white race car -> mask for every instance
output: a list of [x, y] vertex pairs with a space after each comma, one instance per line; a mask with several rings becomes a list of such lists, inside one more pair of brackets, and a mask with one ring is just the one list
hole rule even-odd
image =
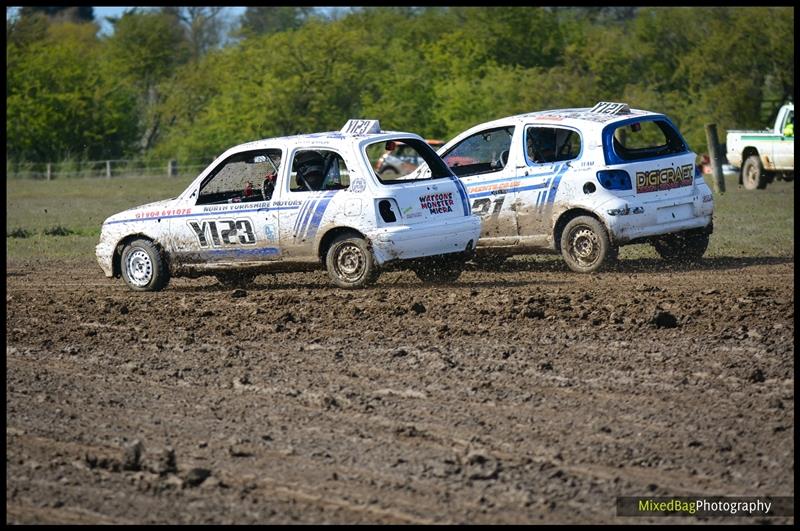
[[[171, 276], [215, 275], [225, 286], [245, 285], [259, 273], [326, 268], [333, 283], [346, 289], [372, 284], [385, 265], [401, 263], [413, 269], [424, 282], [455, 281], [472, 255], [480, 233], [480, 218], [471, 214], [465, 188], [427, 143], [417, 135], [399, 132], [382, 132], [376, 120], [350, 120], [341, 131], [261, 140], [233, 147], [219, 157], [177, 198], [144, 205], [111, 216], [104, 222], [96, 255], [106, 277], [122, 277], [133, 290], [150, 291], [163, 289]], [[374, 173], [372, 163], [396, 141], [414, 149], [425, 163], [410, 173], [381, 177]]]
[[437, 151], [467, 187], [473, 212], [482, 217], [482, 231], [477, 250], [478, 256], [496, 264], [511, 255], [543, 251], [560, 251], [568, 266], [576, 272], [594, 272], [615, 258], [621, 245], [651, 243], [665, 260], [698, 260], [705, 252], [712, 232], [713, 196], [695, 163], [696, 157], [673, 123], [663, 114], [634, 109], [623, 103], [600, 102], [592, 108], [553, 110], [513, 116], [478, 125], [458, 135]]

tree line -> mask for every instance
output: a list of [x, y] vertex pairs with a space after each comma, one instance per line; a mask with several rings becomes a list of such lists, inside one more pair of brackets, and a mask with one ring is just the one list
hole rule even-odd
[[333, 18], [308, 7], [248, 7], [238, 24], [227, 24], [218, 8], [201, 7], [131, 10], [114, 20], [111, 34], [101, 34], [90, 8], [25, 8], [7, 20], [7, 161], [56, 161], [66, 159], [176, 158], [180, 160], [212, 159], [230, 146], [253, 139], [338, 129], [351, 117], [380, 119], [383, 129], [408, 131], [446, 140], [472, 125], [508, 115], [552, 108], [593, 106], [599, 100], [626, 102], [636, 108], [665, 112], [676, 122], [694, 151], [705, 151], [704, 123], [715, 122], [720, 129], [762, 128], [794, 91], [794, 13], [791, 7], [562, 8], [532, 7], [382, 7], [350, 9], [345, 15]]

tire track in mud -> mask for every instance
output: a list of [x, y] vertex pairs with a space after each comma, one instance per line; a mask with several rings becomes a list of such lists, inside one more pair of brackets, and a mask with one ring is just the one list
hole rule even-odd
[[[8, 521], [33, 521], [86, 517], [86, 521], [227, 522], [496, 523], [629, 521], [613, 517], [615, 495], [744, 494], [758, 491], [793, 495], [791, 478], [782, 472], [793, 468], [793, 264], [768, 264], [721, 271], [611, 273], [584, 277], [557, 271], [466, 272], [462, 283], [447, 287], [425, 287], [404, 273], [387, 273], [376, 288], [351, 293], [327, 288], [323, 272], [262, 277], [244, 298], [236, 299], [209, 279], [179, 280], [159, 294], [131, 294], [118, 283], [97, 283], [94, 269], [79, 270], [73, 287], [38, 289], [32, 278], [56, 278], [54, 271], [35, 264], [27, 275], [7, 275], [7, 423]], [[86, 452], [118, 453], [134, 437], [144, 441], [146, 451], [174, 446], [180, 475], [197, 466], [212, 470], [212, 484], [191, 489], [173, 479], [140, 472], [89, 471], [68, 464], [51, 469], [47, 462], [77, 460]], [[675, 328], [658, 328], [649, 322], [655, 310], [677, 316]], [[111, 501], [117, 494], [133, 500], [127, 509]], [[43, 437], [43, 443], [32, 444], [26, 437]]]

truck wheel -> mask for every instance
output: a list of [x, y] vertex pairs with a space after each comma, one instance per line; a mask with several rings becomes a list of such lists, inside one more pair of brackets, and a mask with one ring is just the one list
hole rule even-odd
[[700, 260], [707, 249], [709, 242], [709, 234], [705, 233], [676, 233], [662, 236], [654, 241], [653, 245], [658, 254], [665, 260], [672, 262], [694, 262]]
[[464, 269], [465, 265], [464, 261], [453, 258], [446, 258], [438, 257], [421, 260], [413, 265], [412, 268], [416, 275], [423, 283], [430, 284], [452, 283], [457, 281]]
[[219, 283], [226, 288], [244, 288], [252, 286], [257, 274], [245, 272], [227, 272], [225, 273], [219, 273], [215, 275]]
[[131, 289], [138, 291], [158, 291], [166, 287], [169, 280], [169, 269], [160, 251], [150, 240], [138, 239], [129, 243], [124, 249], [121, 256], [121, 269], [122, 277]]
[[326, 254], [326, 269], [331, 280], [336, 286], [347, 289], [362, 288], [374, 283], [381, 274], [375, 263], [373, 255], [365, 240], [359, 236], [350, 233], [337, 236], [333, 241]]
[[608, 259], [615, 255], [606, 230], [602, 223], [590, 216], [578, 216], [570, 221], [563, 230], [561, 237], [561, 253], [569, 268], [579, 273], [589, 273], [597, 271], [608, 263]]
[[750, 190], [762, 189], [766, 187], [767, 180], [759, 155], [750, 155], [745, 161], [742, 167], [742, 178], [745, 189]]

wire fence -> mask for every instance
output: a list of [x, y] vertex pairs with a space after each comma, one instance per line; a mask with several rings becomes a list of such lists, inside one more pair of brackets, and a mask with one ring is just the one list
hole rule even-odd
[[7, 179], [29, 179], [46, 180], [76, 178], [107, 178], [141, 176], [160, 176], [177, 177], [197, 175], [210, 164], [211, 160], [178, 161], [174, 159], [166, 160], [120, 159], [89, 161], [70, 160], [59, 162], [15, 162], [7, 161]]

